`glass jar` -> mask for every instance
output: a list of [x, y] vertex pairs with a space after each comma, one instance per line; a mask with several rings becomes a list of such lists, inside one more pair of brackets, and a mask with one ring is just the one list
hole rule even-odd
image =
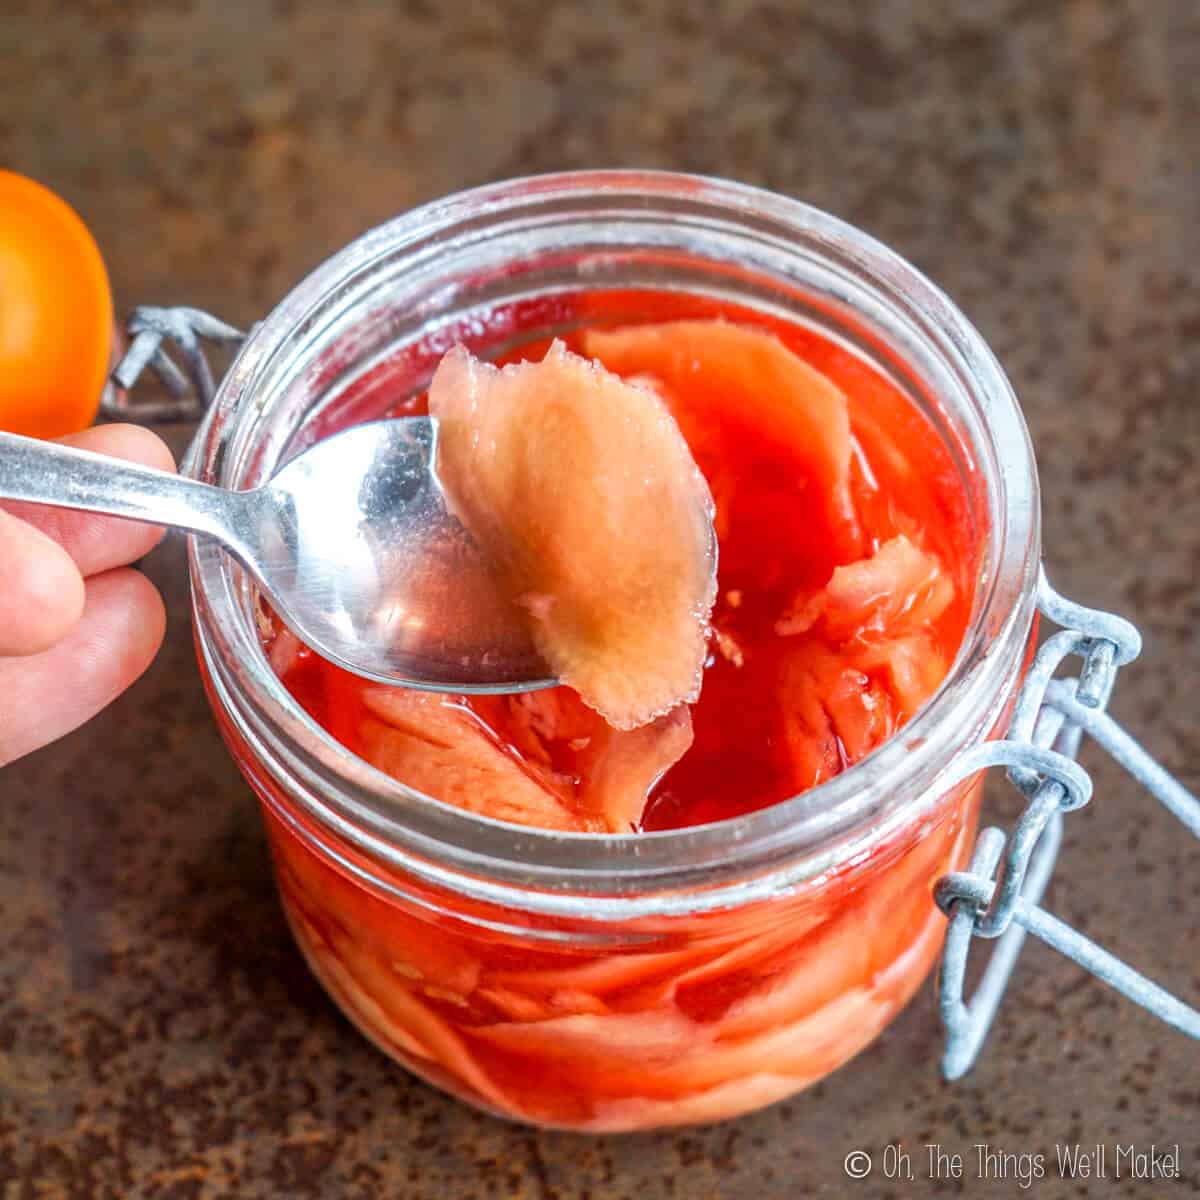
[[716, 1120], [759, 1108], [805, 1087], [857, 1053], [895, 1016], [929, 972], [945, 930], [931, 893], [936, 879], [967, 862], [976, 824], [980, 781], [953, 782], [955, 758], [1002, 725], [1021, 677], [1033, 622], [1039, 523], [1035, 468], [1026, 429], [1010, 387], [980, 336], [947, 298], [904, 261], [859, 231], [796, 202], [728, 182], [650, 172], [586, 172], [526, 179], [480, 189], [415, 210], [364, 236], [305, 279], [249, 336], [194, 441], [186, 468], [194, 477], [236, 489], [261, 483], [292, 453], [332, 429], [393, 407], [397, 395], [421, 388], [441, 354], [457, 340], [486, 355], [571, 326], [579, 296], [606, 292], [612, 317], [637, 289], [718, 300], [820, 330], [885, 374], [929, 417], [958, 468], [974, 543], [978, 582], [964, 643], [945, 682], [904, 730], [861, 763], [809, 792], [734, 820], [674, 831], [612, 836], [555, 833], [486, 819], [425, 797], [367, 765], [306, 715], [273, 673], [258, 638], [254, 588], [229, 556], [194, 539], [190, 548], [196, 642], [202, 673], [224, 738], [262, 803], [284, 906], [300, 948], [333, 998], [369, 1038], [410, 1070], [465, 1100], [511, 1119], [582, 1130], [624, 1130]]

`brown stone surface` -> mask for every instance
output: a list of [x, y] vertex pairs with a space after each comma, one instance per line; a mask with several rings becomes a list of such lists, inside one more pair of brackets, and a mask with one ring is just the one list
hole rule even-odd
[[[498, 3], [233, 2], [6, 4], [0, 5], [0, 161], [41, 178], [75, 202], [106, 249], [120, 303], [189, 301], [243, 324], [264, 313], [293, 281], [356, 233], [415, 202], [493, 178], [558, 167], [640, 163], [734, 176], [804, 198], [872, 231], [920, 265], [963, 304], [1007, 366], [1029, 417], [1042, 468], [1048, 564], [1065, 591], [1136, 616], [1148, 639], [1144, 659], [1123, 674], [1113, 708], [1192, 786], [1199, 780], [1200, 346], [1200, 13], [1193, 0], [872, 4]], [[751, 1118], [704, 1131], [599, 1139], [527, 1132], [477, 1115], [402, 1074], [354, 1033], [308, 976], [276, 906], [255, 805], [217, 739], [191, 659], [181, 545], [173, 539], [146, 567], [168, 594], [169, 645], [143, 682], [90, 727], [0, 774], [0, 1194], [3, 1198], [386, 1197], [676, 1198], [927, 1195], [925, 1142], [966, 1155], [965, 1180], [942, 1189], [982, 1197], [1019, 1194], [1014, 1183], [978, 1180], [973, 1144], [1049, 1156], [1029, 1196], [1200, 1192], [1200, 1051], [1039, 945], [1028, 949], [990, 1045], [966, 1082], [942, 1083], [931, 987], [862, 1057], [803, 1097]], [[1097, 801], [1071, 820], [1051, 907], [1180, 992], [1200, 997], [1200, 847], [1095, 756]], [[1185, 1182], [1174, 1186], [1061, 1180], [1053, 1163], [1055, 1142], [1108, 1143], [1152, 1143], [1180, 1143]], [[900, 1142], [913, 1156], [914, 1182], [845, 1179], [845, 1153]]]

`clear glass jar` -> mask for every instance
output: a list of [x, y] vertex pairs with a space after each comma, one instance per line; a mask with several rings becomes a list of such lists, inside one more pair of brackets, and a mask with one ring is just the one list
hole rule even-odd
[[717, 1120], [761, 1107], [812, 1083], [860, 1050], [891, 1020], [927, 976], [945, 929], [930, 892], [938, 877], [965, 864], [974, 835], [980, 783], [950, 783], [954, 758], [1002, 724], [1019, 682], [1032, 629], [1039, 534], [1037, 483], [1029, 439], [1011, 389], [982, 339], [953, 304], [908, 264], [859, 231], [794, 201], [722, 181], [648, 172], [589, 172], [526, 179], [477, 190], [415, 210], [366, 235], [319, 268], [252, 331], [198, 434], [186, 467], [195, 477], [237, 489], [264, 481], [289, 454], [329, 430], [393, 406], [397, 392], [423, 386], [441, 353], [457, 340], [486, 355], [571, 324], [573, 296], [647, 288], [727, 301], [822, 331], [889, 376], [933, 422], [960, 472], [976, 548], [979, 578], [970, 623], [950, 675], [913, 721], [870, 757], [816, 789], [751, 815], [698, 828], [620, 836], [560, 834], [484, 819], [414, 792], [356, 757], [304, 713], [269, 667], [256, 630], [255, 592], [239, 568], [215, 547], [193, 541], [190, 551], [197, 655], [225, 741], [262, 802], [284, 905], [301, 949], [333, 998], [371, 1039], [409, 1069], [467, 1101], [512, 1119], [580, 1130], [621, 1130]]

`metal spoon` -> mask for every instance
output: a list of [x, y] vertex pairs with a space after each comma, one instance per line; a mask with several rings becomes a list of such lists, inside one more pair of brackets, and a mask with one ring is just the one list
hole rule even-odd
[[471, 537], [448, 511], [435, 474], [436, 421], [429, 418], [407, 418], [358, 425], [318, 443], [291, 460], [264, 486], [238, 493], [81, 450], [0, 432], [0, 497], [107, 514], [185, 529], [217, 540], [249, 571], [283, 622], [321, 656], [374, 681], [435, 691], [508, 692], [554, 686], [549, 670], [534, 649], [519, 608], [497, 590]]

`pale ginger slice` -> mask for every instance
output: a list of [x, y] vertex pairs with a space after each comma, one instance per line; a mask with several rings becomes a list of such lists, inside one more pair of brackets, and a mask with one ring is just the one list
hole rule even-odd
[[581, 757], [585, 767], [580, 794], [581, 803], [585, 810], [603, 820], [609, 832], [625, 833], [640, 823], [651, 791], [670, 767], [681, 758], [694, 741], [690, 711], [686, 705], [681, 705], [640, 729], [625, 731], [605, 728], [591, 739], [591, 743]]
[[451, 508], [476, 540], [506, 591], [529, 611], [534, 642], [555, 675], [618, 729], [631, 730], [698, 698], [716, 582], [716, 545], [711, 494], [670, 411], [653, 391], [630, 384], [554, 343], [541, 362], [496, 367], [478, 362], [462, 346], [449, 351], [439, 366], [430, 386], [430, 412], [439, 422], [437, 469]]
[[550, 771], [525, 768], [501, 747], [475, 715], [451, 697], [391, 687], [369, 689], [362, 695], [369, 714], [362, 723], [360, 753], [367, 762], [411, 787], [448, 803], [491, 818], [548, 829], [575, 832], [599, 832], [604, 826], [575, 810], [569, 801], [570, 785], [555, 779]]
[[[532, 744], [523, 738], [520, 746], [504, 747], [484, 722], [456, 697], [387, 687], [366, 689], [362, 694], [367, 713], [360, 728], [361, 752], [367, 762], [409, 786], [449, 804], [499, 820], [560, 831], [627, 833], [640, 822], [650, 790], [692, 744], [691, 712], [685, 704], [637, 730], [617, 731], [570, 697], [589, 723], [575, 762], [580, 782], [553, 770], [547, 753], [528, 754]], [[541, 730], [529, 730], [536, 742], [558, 734], [557, 706], [546, 699], [569, 693], [556, 689], [513, 698], [523, 712], [529, 711]]]
[[925, 630], [944, 613], [954, 597], [954, 585], [936, 556], [923, 550], [902, 534], [883, 542], [872, 555], [835, 568], [829, 581], [819, 590], [797, 596], [790, 609], [775, 623], [775, 632], [782, 636], [803, 633], [820, 622], [824, 634], [839, 640], [871, 638], [882, 633], [892, 636], [908, 632]]
[[525, 761], [548, 769], [555, 756], [552, 745], [564, 746], [573, 753], [560, 769], [579, 779], [578, 799], [581, 810], [613, 833], [627, 833], [641, 821], [651, 790], [692, 745], [693, 731], [690, 708], [684, 703], [652, 722], [633, 730], [616, 730], [568, 688], [554, 688], [509, 697], [504, 735]]

